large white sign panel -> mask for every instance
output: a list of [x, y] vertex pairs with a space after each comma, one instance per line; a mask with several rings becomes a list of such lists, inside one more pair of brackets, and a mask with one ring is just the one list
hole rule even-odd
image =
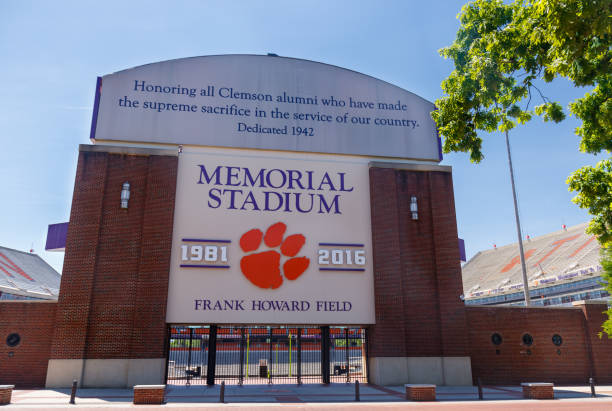
[[237, 150], [188, 147], [180, 154], [179, 163], [167, 312], [167, 323], [364, 324], [374, 323], [374, 304], [368, 163], [366, 159], [355, 157]]
[[385, 82], [350, 70], [315, 62], [289, 58], [249, 55], [225, 55], [188, 58], [155, 63], [118, 72], [103, 77], [96, 102], [91, 138], [103, 140], [167, 143], [362, 155], [440, 161], [439, 143], [435, 126], [430, 116], [435, 105], [414, 94]]

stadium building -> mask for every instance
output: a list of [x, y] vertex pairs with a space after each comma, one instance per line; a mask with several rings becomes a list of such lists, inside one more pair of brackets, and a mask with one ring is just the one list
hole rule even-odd
[[4, 301], [11, 300], [57, 300], [59, 292], [61, 276], [41, 258], [36, 254], [24, 252], [0, 246], [0, 300]]
[[[601, 300], [610, 302], [610, 294], [604, 289], [600, 259], [600, 246], [595, 237], [585, 233], [586, 223], [548, 234], [532, 238], [527, 238], [524, 244], [524, 250], [531, 303], [536, 306], [571, 306], [574, 301]], [[524, 297], [522, 272], [518, 250], [518, 243], [479, 252], [462, 267], [463, 283], [466, 305], [524, 305]]]
[[479, 378], [486, 383], [512, 383], [539, 380], [582, 385], [593, 375], [598, 383], [612, 382], [612, 343], [598, 338], [604, 316], [605, 303], [577, 302], [570, 308], [471, 307], [464, 304], [451, 167], [442, 165], [441, 143], [430, 115], [434, 105], [411, 92], [361, 73], [321, 63], [274, 56], [228, 55], [187, 58], [149, 64], [98, 77], [89, 145], [80, 145], [70, 217], [65, 236], [65, 256], [58, 302], [0, 302], [0, 358], [0, 385], [68, 387], [75, 378], [84, 387], [129, 387], [136, 384], [216, 384], [321, 383], [359, 381], [379, 384], [432, 383], [443, 385], [470, 385]]

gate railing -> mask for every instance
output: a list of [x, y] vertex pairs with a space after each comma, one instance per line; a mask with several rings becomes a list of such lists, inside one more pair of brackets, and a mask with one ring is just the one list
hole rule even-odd
[[167, 384], [206, 384], [210, 385], [224, 381], [228, 384], [289, 384], [367, 381], [367, 346], [365, 329], [356, 327], [326, 327], [232, 326], [173, 326], [169, 327]]

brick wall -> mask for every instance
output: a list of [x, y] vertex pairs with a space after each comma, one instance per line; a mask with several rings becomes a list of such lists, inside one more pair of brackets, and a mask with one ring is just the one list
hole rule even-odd
[[[51, 355], [51, 359], [160, 358], [165, 356], [165, 317], [178, 157], [174, 156], [154, 155], [131, 155], [80, 151], [71, 213], [66, 244], [66, 251]], [[131, 194], [128, 209], [120, 209], [120, 195], [125, 181], [130, 183]]]
[[[601, 339], [597, 336], [604, 318], [600, 311], [605, 310], [605, 305], [586, 304], [583, 308], [549, 308], [489, 307], [477, 306], [467, 307], [467, 316], [471, 349], [472, 371], [475, 383], [479, 376], [484, 384], [517, 384], [523, 382], [552, 382], [556, 384], [588, 384], [588, 378], [593, 374], [599, 384], [612, 382], [612, 340]], [[522, 342], [522, 335], [528, 332], [533, 338], [533, 344], [529, 347]], [[491, 338], [494, 333], [499, 333], [504, 341], [499, 345], [493, 345]], [[555, 333], [562, 337], [562, 343], [559, 347], [553, 344], [552, 337]], [[593, 315], [590, 319], [583, 314], [583, 309]]]
[[[559, 384], [586, 384], [592, 374], [598, 383], [612, 383], [612, 340], [598, 337], [605, 315], [605, 305], [590, 304], [572, 308], [465, 307], [459, 297], [463, 292], [462, 288], [451, 172], [413, 170], [385, 167], [370, 167], [372, 233], [373, 239], [376, 324], [369, 329], [369, 353], [371, 357], [471, 356], [473, 382], [479, 377], [486, 384], [514, 384], [537, 381], [552, 382]], [[413, 195], [417, 198], [419, 220], [411, 220], [410, 200]], [[497, 331], [504, 341], [498, 347], [492, 343], [491, 337]], [[530, 333], [534, 341], [530, 347], [522, 343], [522, 335]], [[561, 347], [552, 343], [553, 334], [559, 334], [563, 340]]]
[[[374, 269], [376, 324], [369, 329], [370, 357], [385, 357], [468, 356], [468, 345], [464, 304], [458, 297], [463, 294], [451, 172], [406, 170], [392, 168], [370, 167], [370, 182]], [[412, 220], [410, 209], [410, 198], [416, 195], [418, 207], [418, 220]]]
[[583, 324], [588, 336], [587, 350], [592, 357], [593, 368], [592, 374], [597, 384], [612, 384], [612, 338], [604, 333], [600, 338], [599, 334], [602, 330], [602, 323], [608, 319], [606, 312], [607, 308], [606, 304], [601, 304], [589, 303], [587, 300], [586, 304], [579, 305], [578, 307], [582, 312], [584, 316], [584, 322]]
[[[604, 319], [605, 306], [588, 304], [580, 308], [563, 308], [465, 307], [459, 299], [462, 290], [451, 172], [370, 167], [376, 322], [370, 329], [369, 352], [372, 357], [471, 356], [474, 380], [479, 377], [487, 384], [506, 384], [534, 381], [565, 383], [585, 383], [592, 374], [598, 383], [612, 383], [612, 340], [600, 340], [597, 335]], [[24, 339], [9, 358], [6, 343], [0, 352], [0, 383], [43, 386], [48, 359], [164, 358], [165, 316], [178, 157], [169, 155], [130, 155], [83, 151], [79, 155], [59, 303], [0, 302], [0, 332], [20, 332]], [[121, 187], [126, 180], [132, 185], [128, 210], [119, 208]], [[416, 196], [418, 203], [418, 220], [411, 220], [410, 196]], [[525, 331], [533, 336], [534, 344], [527, 348], [520, 340]], [[495, 331], [502, 335], [503, 344], [494, 347], [490, 337]], [[562, 335], [563, 343], [559, 348], [552, 344], [552, 334]]]
[[[14, 385], [18, 388], [33, 387], [44, 387], [49, 355], [57, 304], [55, 301], [1, 301], [0, 306], [0, 385]], [[21, 338], [20, 343], [14, 347], [9, 347], [6, 343], [7, 335], [17, 332]]]

